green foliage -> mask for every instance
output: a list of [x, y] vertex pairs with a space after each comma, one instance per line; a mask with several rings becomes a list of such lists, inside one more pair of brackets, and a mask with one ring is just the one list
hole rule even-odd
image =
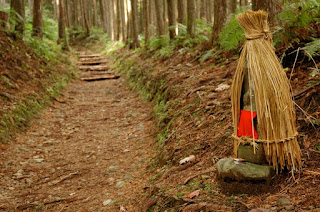
[[279, 23], [274, 34], [274, 41], [275, 45], [283, 45], [288, 46], [294, 39], [294, 42], [300, 42], [307, 39], [312, 36], [313, 30], [311, 23], [314, 23], [320, 21], [320, 0], [311, 0], [307, 1], [303, 1], [296, 3], [289, 3], [285, 4], [282, 12], [276, 16], [276, 19]]
[[199, 61], [201, 62], [199, 63], [202, 63], [210, 58], [217, 58], [218, 60], [219, 56], [219, 52], [220, 54], [221, 52], [219, 49], [217, 52], [216, 48], [213, 48], [213, 49], [206, 51], [201, 57]]
[[[49, 11], [46, 9], [44, 9], [43, 14], [43, 38], [44, 39], [40, 40], [37, 38], [31, 36], [32, 32], [32, 26], [33, 20], [31, 16], [27, 16], [26, 18], [25, 29], [25, 40], [26, 44], [33, 48], [37, 54], [49, 60], [58, 61], [62, 53], [61, 48], [57, 43], [58, 37], [58, 25], [57, 21], [52, 18]], [[26, 12], [28, 15], [29, 11], [28, 7]]]
[[241, 27], [237, 21], [236, 18], [237, 15], [249, 9], [249, 7], [241, 7], [233, 14], [231, 20], [223, 27], [219, 37], [219, 42], [221, 46], [222, 49], [229, 50], [238, 49], [245, 38], [243, 29]]
[[66, 75], [52, 74], [50, 77], [52, 81], [51, 85], [46, 86], [46, 91], [28, 96], [16, 105], [13, 110], [4, 115], [0, 119], [0, 142], [5, 142], [9, 141], [11, 135], [16, 131], [24, 127], [27, 122], [41, 109], [48, 104], [51, 98], [55, 98], [59, 95], [61, 91], [66, 85], [68, 81], [72, 78], [73, 74], [72, 70], [67, 70]]
[[[174, 50], [178, 48], [181, 48], [179, 52], [182, 53], [204, 42], [209, 40], [208, 36], [211, 32], [211, 27], [207, 23], [200, 19], [197, 19], [196, 22], [195, 37], [193, 38], [187, 35], [187, 28], [185, 25], [178, 23], [178, 28], [179, 34], [175, 38], [171, 40], [168, 35], [168, 34], [160, 36], [154, 36], [150, 38], [146, 44], [148, 48], [153, 54], [155, 58], [162, 58], [166, 59], [171, 57]], [[143, 44], [140, 48], [144, 48]]]
[[320, 38], [312, 38], [313, 41], [306, 44], [302, 49], [309, 53], [310, 54], [305, 54], [310, 57], [319, 56], [320, 50]]

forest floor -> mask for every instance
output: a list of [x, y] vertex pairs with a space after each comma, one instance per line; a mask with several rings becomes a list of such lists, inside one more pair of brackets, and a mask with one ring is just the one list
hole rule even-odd
[[[284, 172], [274, 177], [270, 185], [265, 182], [260, 183], [244, 182], [225, 182], [216, 178], [215, 161], [225, 157], [232, 157], [232, 141], [230, 137], [232, 130], [230, 95], [229, 88], [218, 91], [220, 84], [231, 85], [232, 78], [236, 65], [236, 57], [219, 61], [209, 60], [199, 65], [194, 59], [196, 53], [177, 54], [166, 60], [153, 59], [151, 55], [138, 55], [121, 49], [113, 59], [103, 58], [105, 67], [116, 76], [112, 69], [116, 69], [122, 73], [119, 79], [91, 81], [76, 80], [69, 84], [61, 96], [54, 101], [32, 121], [24, 132], [17, 134], [15, 139], [8, 143], [0, 143], [0, 210], [9, 211], [120, 211], [200, 211], [204, 208], [208, 211], [260, 211], [288, 211], [319, 211], [319, 202], [318, 187], [320, 180], [319, 168], [320, 154], [315, 148], [319, 143], [319, 129], [308, 125], [302, 112], [298, 112], [298, 128], [301, 135], [299, 139], [303, 155], [303, 168], [293, 177], [289, 172]], [[319, 114], [318, 96], [319, 86], [307, 88], [309, 72], [301, 65], [293, 75], [292, 82], [294, 93], [298, 93], [297, 103], [317, 118]], [[179, 160], [191, 155], [196, 155], [193, 162], [180, 165]], [[88, 71], [82, 73], [82, 79], [91, 77]], [[141, 96], [149, 96], [150, 104], [142, 100]], [[18, 91], [12, 88], [10, 95]], [[132, 91], [134, 87], [138, 92]]]
[[143, 188], [147, 186], [151, 174], [146, 171], [146, 167], [154, 152], [153, 144], [157, 133], [155, 125], [151, 115], [153, 109], [141, 101], [139, 95], [131, 91], [122, 78], [117, 79], [87, 82], [78, 80], [68, 85], [62, 96], [55, 101], [35, 119], [31, 123], [26, 131], [17, 135], [16, 139], [8, 144], [1, 144], [0, 164], [0, 209], [6, 211], [34, 210], [55, 211], [119, 211], [119, 207], [124, 211], [142, 211], [144, 194]]

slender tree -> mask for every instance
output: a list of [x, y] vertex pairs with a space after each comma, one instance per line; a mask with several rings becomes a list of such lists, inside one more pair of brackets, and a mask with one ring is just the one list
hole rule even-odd
[[137, 6], [137, 0], [131, 0], [131, 13], [132, 23], [132, 27], [133, 43], [132, 48], [136, 48], [139, 47], [138, 32], [138, 18], [137, 11], [138, 13]]
[[224, 0], [215, 0], [214, 3], [214, 21], [212, 33], [210, 41], [211, 45], [212, 45], [217, 42], [219, 35], [225, 22], [226, 18], [226, 1]]
[[66, 37], [65, 22], [65, 18], [64, 1], [62, 0], [57, 0], [58, 6], [58, 11], [59, 9], [58, 16], [58, 21], [59, 35], [58, 44], [60, 44], [62, 45], [62, 49], [67, 50], [69, 50], [69, 48]]
[[86, 30], [86, 32], [89, 36], [90, 32], [90, 28], [88, 18], [87, 12], [85, 6], [86, 0], [80, 0], [80, 4], [83, 20], [83, 25]]
[[149, 8], [150, 1], [148, 0], [143, 0], [143, 5], [145, 20], [144, 18], [144, 23], [145, 27], [144, 28], [145, 32], [144, 30], [145, 38], [145, 44], [149, 39], [149, 26], [150, 22], [149, 15], [150, 12], [148, 8]]
[[204, 20], [205, 18], [206, 20], [206, 10], [207, 0], [200, 0], [199, 4], [200, 2], [200, 18]]
[[115, 19], [116, 19], [114, 28], [115, 30], [115, 40], [119, 40], [120, 38], [120, 29], [121, 25], [120, 14], [120, 1], [118, 0], [114, 0], [114, 13]]
[[195, 35], [195, 1], [193, 0], [187, 0], [187, 33], [190, 37], [194, 37]]
[[164, 23], [162, 9], [162, 5], [160, 0], [154, 0], [155, 2], [155, 9], [156, 17], [157, 29], [157, 33], [160, 37], [160, 35], [164, 35], [165, 33], [164, 27]]
[[271, 21], [274, 19], [275, 15], [281, 11], [282, 9], [282, 4], [277, 0], [252, 0], [252, 9], [256, 11], [259, 10], [263, 10], [267, 12], [268, 12], [268, 20]]
[[119, 0], [120, 4], [120, 8], [121, 24], [121, 33], [122, 41], [125, 42], [126, 40], [126, 16], [124, 4], [124, 0]]
[[12, 0], [10, 6], [12, 10], [10, 14], [10, 24], [12, 25], [11, 27], [15, 29], [15, 32], [17, 32], [17, 36], [20, 38], [22, 38], [24, 33], [25, 21], [25, 0]]
[[184, 0], [177, 0], [178, 14], [178, 23], [185, 24], [185, 15], [184, 4]]
[[37, 37], [40, 39], [42, 39], [43, 33], [43, 28], [42, 11], [42, 0], [34, 0], [34, 4], [33, 9], [34, 7], [33, 18], [33, 25], [32, 36]]
[[93, 20], [94, 26], [96, 26], [97, 28], [98, 24], [98, 17], [97, 4], [97, 0], [93, 0], [93, 13], [94, 15]]
[[103, 0], [99, 0], [100, 14], [101, 20], [100, 18], [101, 24], [102, 27], [104, 32], [107, 32], [107, 29], [105, 19], [105, 13], [104, 6], [104, 2]]
[[206, 0], [206, 18], [208, 22], [208, 23], [212, 23], [212, 0]]
[[175, 2], [176, 4], [175, 0], [167, 0], [168, 13], [169, 29], [170, 27], [169, 32], [170, 39], [173, 39], [175, 37], [176, 33], [175, 34], [176, 22], [176, 15], [175, 13], [176, 9], [175, 4], [176, 6]]

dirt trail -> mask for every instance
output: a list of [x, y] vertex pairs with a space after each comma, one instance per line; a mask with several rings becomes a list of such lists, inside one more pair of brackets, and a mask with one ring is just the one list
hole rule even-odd
[[0, 151], [0, 209], [6, 211], [18, 211], [22, 210], [31, 211], [35, 209], [47, 211], [119, 211], [121, 205], [129, 211], [140, 211], [143, 204], [144, 187], [148, 184], [149, 174], [146, 170], [148, 159], [154, 155], [154, 143], [156, 132], [155, 124], [151, 118], [152, 109], [140, 100], [139, 96], [130, 90], [122, 78], [117, 79], [87, 82], [79, 80], [72, 83], [65, 89], [64, 94], [47, 109], [36, 119], [32, 121], [27, 131], [18, 135], [16, 140], [8, 144], [2, 144]]

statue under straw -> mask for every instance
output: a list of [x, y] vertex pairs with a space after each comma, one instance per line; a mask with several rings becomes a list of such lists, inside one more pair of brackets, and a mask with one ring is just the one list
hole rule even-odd
[[[274, 51], [272, 44], [272, 38], [269, 32], [269, 27], [267, 21], [268, 16], [266, 12], [260, 10], [255, 12], [250, 10], [237, 16], [237, 20], [245, 32], [246, 40], [243, 46], [236, 72], [233, 80], [231, 97], [234, 128], [234, 148], [236, 155], [239, 144], [251, 144], [255, 150], [260, 142], [263, 146], [267, 161], [278, 171], [286, 168], [295, 170], [301, 167], [301, 151], [297, 141], [296, 118], [288, 80], [284, 71]], [[244, 94], [242, 89], [246, 86], [249, 93]]]

